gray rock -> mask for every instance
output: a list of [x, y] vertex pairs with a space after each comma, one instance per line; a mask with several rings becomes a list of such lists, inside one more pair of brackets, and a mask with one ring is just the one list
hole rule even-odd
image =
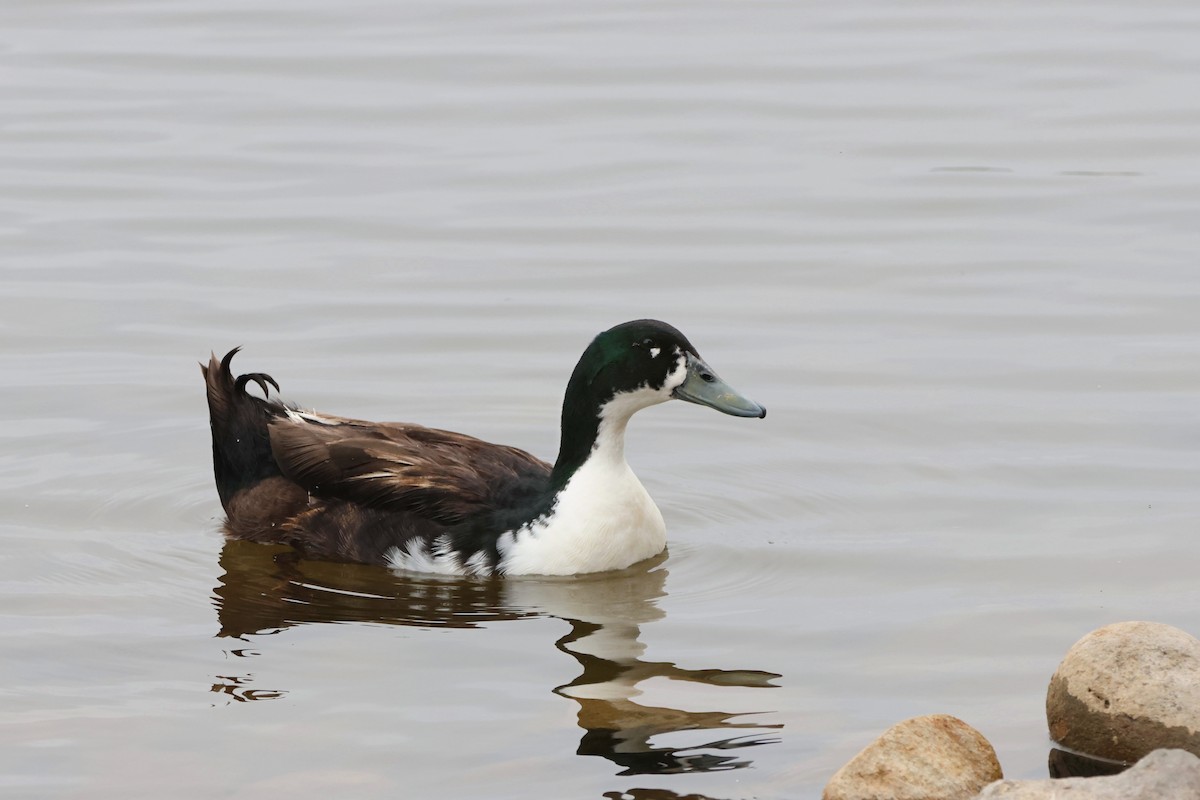
[[1186, 751], [1161, 749], [1152, 752], [1127, 771], [1117, 775], [1103, 777], [1026, 781], [999, 781], [988, 786], [977, 796], [976, 800], [1125, 800], [1195, 800], [1200, 797], [1200, 758]]
[[890, 728], [839, 770], [825, 787], [822, 800], [968, 800], [989, 783], [1003, 777], [993, 747], [978, 731], [953, 716], [938, 714], [909, 719]]
[[1181, 748], [1200, 756], [1200, 640], [1170, 625], [1147, 622], [1123, 622], [1099, 628], [1082, 638], [1068, 652], [1049, 683], [1046, 705], [1050, 737], [1070, 749], [1106, 758], [1132, 762], [1159, 748]]

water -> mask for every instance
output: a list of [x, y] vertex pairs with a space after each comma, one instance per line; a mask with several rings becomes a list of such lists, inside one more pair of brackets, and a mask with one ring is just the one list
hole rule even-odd
[[[60, 2], [0, 7], [0, 509], [0, 789], [9, 797], [485, 797], [786, 798], [815, 796], [831, 773], [885, 727], [914, 714], [958, 714], [994, 742], [1007, 777], [1045, 776], [1044, 687], [1066, 648], [1091, 628], [1122, 619], [1153, 619], [1199, 633], [1200, 453], [1200, 232], [1200, 10], [1193, 3], [564, 3]], [[558, 401], [575, 358], [597, 330], [644, 315], [675, 323], [729, 382], [771, 409], [766, 421], [738, 420], [679, 403], [643, 412], [630, 427], [629, 458], [668, 519], [670, 555], [617, 576], [480, 585], [396, 578], [379, 569], [300, 563], [271, 548], [222, 543], [198, 360], [242, 343], [242, 368], [272, 372], [292, 400], [337, 414], [418, 421], [554, 455]]]

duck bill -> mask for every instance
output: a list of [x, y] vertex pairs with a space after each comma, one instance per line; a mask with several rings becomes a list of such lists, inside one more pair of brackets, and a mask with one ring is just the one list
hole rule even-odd
[[686, 376], [684, 382], [672, 392], [674, 398], [710, 407], [732, 416], [764, 418], [766, 411], [764, 407], [740, 394], [727, 384], [698, 356], [688, 353], [686, 357]]

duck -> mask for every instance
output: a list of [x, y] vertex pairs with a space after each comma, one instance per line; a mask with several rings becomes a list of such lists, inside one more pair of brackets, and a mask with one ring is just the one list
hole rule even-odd
[[[658, 320], [644, 319], [622, 323], [598, 334], [585, 349], [569, 378], [562, 403], [560, 448], [552, 465], [518, 448], [495, 444], [465, 434], [409, 423], [373, 422], [309, 411], [279, 399], [280, 385], [267, 373], [232, 374], [231, 363], [240, 348], [201, 364], [209, 408], [215, 483], [225, 515], [223, 530], [227, 538], [292, 547], [302, 558], [383, 565], [399, 572], [470, 576], [569, 575], [620, 570], [661, 553], [667, 545], [663, 515], [626, 461], [624, 444], [628, 421], [639, 410], [675, 399], [702, 405], [735, 417], [764, 418], [767, 410], [724, 382], [678, 329]], [[263, 396], [248, 391], [253, 382]]]

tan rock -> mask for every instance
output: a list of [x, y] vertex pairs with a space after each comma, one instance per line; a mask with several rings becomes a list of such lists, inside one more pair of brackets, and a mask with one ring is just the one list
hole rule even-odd
[[890, 728], [839, 770], [825, 787], [822, 800], [965, 800], [972, 797], [989, 783], [1003, 778], [993, 747], [980, 733], [962, 721], [950, 715], [938, 714], [909, 719]]
[[1184, 750], [1155, 750], [1132, 768], [1117, 775], [1089, 778], [1072, 778], [1055, 780], [1001, 781], [988, 785], [976, 800], [1099, 800], [1195, 800], [1200, 797], [1200, 759]]
[[1200, 640], [1170, 625], [1148, 622], [1121, 622], [1095, 630], [1078, 641], [1067, 653], [1050, 682], [1046, 701], [1047, 717], [1051, 738], [1069, 748], [1101, 757], [1132, 762], [1159, 748], [1180, 748], [1200, 756]]

